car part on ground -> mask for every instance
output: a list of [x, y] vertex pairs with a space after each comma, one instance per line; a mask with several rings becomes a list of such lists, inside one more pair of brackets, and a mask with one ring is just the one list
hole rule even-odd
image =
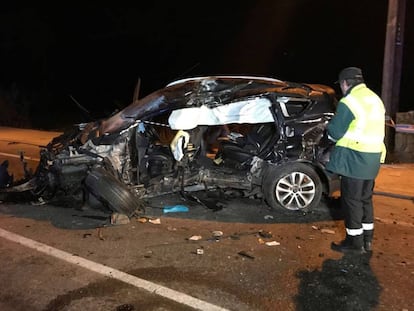
[[31, 180], [5, 189], [2, 193], [29, 192], [34, 196], [49, 200], [56, 197], [71, 197], [82, 198], [84, 204], [90, 194], [99, 199], [106, 208], [130, 217], [144, 212], [145, 199], [176, 192], [185, 193], [217, 189], [235, 190], [250, 198], [264, 198], [269, 206], [290, 212], [297, 211], [309, 211], [317, 205], [324, 194], [328, 196], [337, 190], [335, 178], [324, 169], [333, 145], [327, 137], [325, 129], [327, 123], [333, 115], [336, 105], [335, 92], [329, 87], [316, 84], [293, 83], [265, 77], [227, 76], [213, 76], [192, 78], [176, 81], [140, 99], [135, 96], [131, 105], [106, 119], [79, 125], [52, 140], [41, 153], [41, 161]]
[[92, 169], [86, 177], [85, 180], [85, 185], [88, 191], [93, 195], [107, 207], [111, 210], [130, 217], [137, 213], [138, 215], [145, 212], [145, 208], [140, 200], [137, 200], [136, 196], [121, 182], [101, 167], [97, 167]]

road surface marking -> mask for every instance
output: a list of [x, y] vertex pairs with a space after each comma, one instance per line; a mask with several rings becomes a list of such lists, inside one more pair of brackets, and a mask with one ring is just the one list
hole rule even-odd
[[171, 289], [148, 281], [109, 267], [66, 252], [47, 245], [24, 237], [0, 228], [0, 236], [6, 239], [36, 250], [38, 251], [65, 261], [79, 266], [98, 273], [108, 277], [116, 279], [134, 286], [138, 288], [143, 289], [166, 298], [191, 307], [198, 310], [219, 311], [229, 311], [229, 310], [204, 301], [183, 293]]

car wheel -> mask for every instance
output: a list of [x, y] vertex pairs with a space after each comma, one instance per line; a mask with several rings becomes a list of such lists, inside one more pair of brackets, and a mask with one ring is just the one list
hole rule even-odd
[[308, 165], [301, 163], [294, 163], [278, 167], [270, 167], [264, 179], [263, 188], [264, 195], [267, 202], [272, 208], [278, 209], [286, 212], [295, 211], [301, 211], [306, 212], [318, 205], [320, 202], [322, 194], [322, 183], [317, 173]]
[[88, 191], [94, 195], [101, 203], [111, 210], [126, 215], [130, 217], [134, 214], [144, 213], [144, 205], [142, 201], [133, 194], [130, 191], [125, 185], [108, 172], [101, 168], [94, 168], [87, 176], [85, 180], [85, 185]]

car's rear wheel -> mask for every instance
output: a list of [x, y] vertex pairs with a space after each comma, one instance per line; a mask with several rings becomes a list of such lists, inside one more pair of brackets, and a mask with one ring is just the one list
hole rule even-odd
[[85, 185], [88, 191], [94, 195], [104, 205], [111, 210], [126, 215], [130, 217], [136, 214], [144, 213], [144, 205], [142, 201], [133, 194], [130, 191], [124, 184], [102, 168], [94, 168], [87, 176], [85, 180]]
[[322, 194], [322, 184], [318, 175], [311, 166], [301, 163], [290, 163], [290, 164], [277, 167], [270, 166], [263, 183], [263, 191], [266, 201], [271, 207], [285, 212], [300, 211], [306, 212], [317, 206], [320, 202]]

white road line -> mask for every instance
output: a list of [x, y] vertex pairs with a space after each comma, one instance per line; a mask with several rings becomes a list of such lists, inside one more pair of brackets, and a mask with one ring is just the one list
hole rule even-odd
[[[17, 158], [20, 158], [20, 155], [13, 154], [9, 153], [0, 152], [0, 155], [5, 156]], [[28, 160], [39, 161], [41, 160], [39, 158], [35, 158], [24, 156], [24, 159]]]
[[24, 237], [0, 228], [0, 236], [6, 239], [17, 243], [54, 257], [79, 266], [98, 273], [108, 277], [113, 278], [132, 285], [139, 288], [164, 297], [182, 304], [187, 305], [198, 310], [213, 311], [227, 311], [229, 310], [209, 303], [180, 292], [171, 289], [145, 280], [123, 272], [86, 259], [66, 252], [47, 245]]

